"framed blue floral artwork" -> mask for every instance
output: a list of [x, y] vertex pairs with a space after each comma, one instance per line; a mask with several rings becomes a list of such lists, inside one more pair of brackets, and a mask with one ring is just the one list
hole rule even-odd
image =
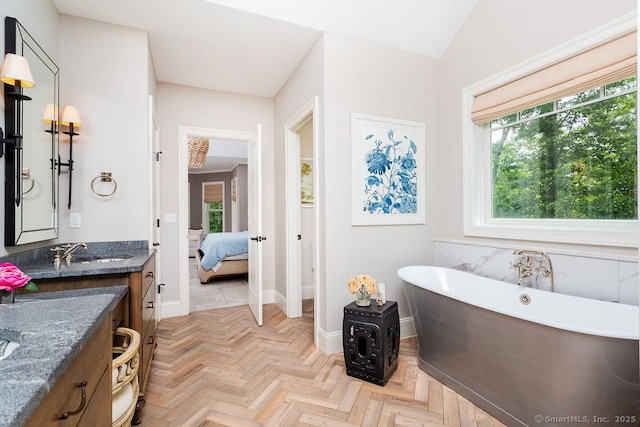
[[352, 225], [378, 225], [425, 224], [425, 127], [423, 123], [352, 113], [351, 122], [352, 205]]

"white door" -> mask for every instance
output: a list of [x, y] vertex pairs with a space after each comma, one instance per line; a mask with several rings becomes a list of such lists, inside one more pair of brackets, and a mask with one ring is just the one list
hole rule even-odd
[[[153, 98], [150, 94], [149, 99], [149, 106], [150, 124], [149, 131], [150, 139], [151, 171], [152, 175], [151, 184], [152, 187], [150, 192], [151, 198], [150, 202], [152, 215], [151, 216], [151, 245], [156, 250], [155, 259], [155, 284], [158, 291], [156, 295], [155, 306], [161, 308], [161, 296], [160, 292], [162, 280], [161, 275], [162, 270], [161, 265], [161, 240], [160, 217], [160, 197], [161, 193], [160, 184], [160, 148], [159, 126], [157, 120], [157, 113], [153, 102]], [[162, 314], [160, 309], [156, 309], [156, 320], [160, 320]]]
[[248, 143], [248, 206], [249, 210], [248, 215], [248, 231], [250, 239], [249, 244], [249, 269], [248, 300], [249, 306], [259, 326], [263, 325], [262, 324], [262, 241], [266, 239], [262, 234], [262, 200], [261, 177], [261, 124], [258, 123], [256, 133], [252, 135]]

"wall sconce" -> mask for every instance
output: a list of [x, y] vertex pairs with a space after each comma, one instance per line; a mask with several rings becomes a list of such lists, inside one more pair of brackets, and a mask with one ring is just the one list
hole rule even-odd
[[[69, 142], [70, 146], [69, 153], [69, 160], [65, 163], [61, 162], [59, 155], [58, 158], [58, 166], [67, 166], [69, 171], [69, 189], [68, 208], [70, 209], [71, 205], [72, 185], [72, 176], [73, 166], [72, 151], [73, 137], [79, 135], [74, 130], [82, 125], [78, 111], [76, 107], [69, 105], [64, 107], [60, 123], [61, 125], [68, 126], [69, 130], [62, 133], [69, 135]], [[61, 170], [59, 167], [58, 171], [58, 175], [60, 174]]]
[[42, 120], [43, 122], [50, 125], [50, 129], [45, 129], [45, 133], [46, 132], [54, 134], [58, 133], [58, 129], [59, 115], [58, 106], [51, 103], [49, 103], [46, 108]]
[[[7, 125], [7, 134], [5, 140], [0, 129], [0, 157], [5, 154], [5, 145], [11, 145], [15, 153], [15, 157], [10, 157], [10, 161], [14, 162], [15, 170], [21, 170], [22, 130], [22, 102], [32, 99], [22, 93], [22, 88], [29, 88], [36, 87], [26, 58], [17, 54], [7, 53], [0, 71], [0, 81], [5, 82], [5, 106], [10, 102], [14, 102], [15, 108], [5, 108], [5, 121]], [[20, 173], [16, 173], [16, 181], [15, 202], [18, 207], [22, 196], [21, 184], [22, 178]], [[8, 90], [8, 86], [14, 86], [13, 91]]]

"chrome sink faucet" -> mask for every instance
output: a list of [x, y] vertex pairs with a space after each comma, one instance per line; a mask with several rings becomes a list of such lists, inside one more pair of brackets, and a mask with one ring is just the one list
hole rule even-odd
[[[521, 249], [522, 250], [514, 250], [512, 254], [521, 256], [520, 260], [516, 264], [512, 263], [510, 265], [518, 271], [517, 285], [524, 286], [527, 278], [539, 273], [546, 277], [550, 277], [550, 291], [554, 293], [554, 280], [552, 263], [548, 254], [542, 251], [537, 251]], [[544, 266], [540, 258], [546, 260], [548, 267]], [[533, 261], [537, 259], [539, 265], [534, 265]]]
[[61, 247], [57, 246], [49, 250], [56, 252], [54, 258], [54, 265], [58, 268], [61, 264], [63, 260], [69, 266], [73, 258], [73, 254], [79, 247], [83, 247], [86, 251], [87, 247], [87, 243], [76, 243], [74, 244], [66, 244]]

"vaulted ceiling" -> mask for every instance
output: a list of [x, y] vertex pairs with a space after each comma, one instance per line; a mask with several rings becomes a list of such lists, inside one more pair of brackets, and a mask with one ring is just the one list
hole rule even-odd
[[[435, 58], [440, 59], [477, 0], [208, 0], [52, 0], [60, 13], [143, 30], [148, 34], [157, 81], [207, 89], [273, 98], [323, 32], [338, 33]], [[228, 170], [243, 159], [209, 155], [205, 167], [191, 170], [199, 173]]]
[[164, 82], [216, 90], [260, 96], [273, 97], [323, 32], [339, 33], [440, 59], [477, 0], [204, 0], [52, 0], [61, 13], [144, 30], [148, 33], [157, 79]]

